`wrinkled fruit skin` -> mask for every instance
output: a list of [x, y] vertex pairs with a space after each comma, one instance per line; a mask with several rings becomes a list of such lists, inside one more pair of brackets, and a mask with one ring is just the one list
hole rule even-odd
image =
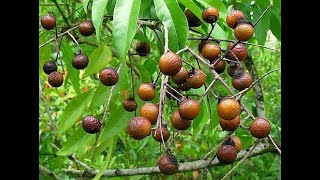
[[259, 118], [261, 117], [257, 118], [252, 122], [252, 123], [249, 128], [253, 137], [260, 138], [264, 138], [268, 136], [270, 134], [271, 128], [269, 121], [263, 118]]
[[44, 15], [41, 19], [41, 25], [44, 29], [49, 30], [51, 30], [55, 28], [56, 26], [56, 19], [54, 15], [50, 14], [48, 14]]
[[57, 66], [55, 62], [53, 61], [49, 61], [47, 62], [43, 65], [43, 69], [44, 73], [48, 75], [52, 72], [57, 71]]
[[209, 7], [205, 9], [202, 13], [202, 18], [205, 22], [209, 23], [213, 23], [217, 21], [219, 17], [219, 12], [216, 8], [212, 7]]
[[[226, 67], [226, 62], [222, 60], [219, 61], [221, 62], [219, 62], [212, 68], [219, 74], [223, 73]], [[216, 59], [210, 62], [211, 66], [212, 65], [220, 58], [216, 58]]]
[[128, 98], [124, 100], [122, 104], [125, 110], [129, 112], [132, 112], [136, 110], [137, 108], [137, 104], [135, 100], [133, 99], [135, 98]]
[[253, 29], [252, 25], [245, 23], [244, 23], [237, 25], [237, 26], [234, 31], [234, 35], [237, 40], [243, 41], [247, 41], [252, 38], [252, 37], [254, 33], [254, 27]]
[[241, 111], [241, 107], [238, 101], [232, 98], [223, 98], [218, 105], [217, 111], [220, 118], [221, 118], [225, 120], [232, 120], [237, 117], [240, 113]]
[[156, 130], [152, 131], [152, 135], [155, 140], [159, 142], [162, 142], [161, 133], [162, 130], [162, 133], [164, 141], [165, 142], [169, 139], [170, 135], [170, 133], [166, 126], [162, 125], [161, 130], [160, 132], [160, 128], [159, 126]]
[[136, 51], [139, 56], [147, 56], [150, 52], [150, 45], [148, 43], [144, 42], [140, 42], [136, 47]]
[[134, 117], [134, 118], [130, 120], [128, 128], [128, 132], [131, 137], [137, 140], [143, 139], [144, 138], [148, 136], [151, 132], [151, 123], [146, 118], [142, 117]]
[[245, 19], [245, 17], [244, 13], [238, 10], [233, 10], [231, 11], [230, 11], [226, 18], [227, 25], [231, 28], [234, 29], [236, 28], [236, 24], [238, 20], [242, 18], [243, 19]]
[[230, 62], [228, 66], [227, 71], [229, 75], [229, 76], [233, 77], [236, 71], [240, 70], [241, 68], [240, 64], [234, 62]]
[[179, 108], [178, 110], [180, 115], [182, 119], [191, 120], [192, 120], [199, 114], [200, 110], [200, 105], [198, 101], [191, 99], [186, 99], [180, 103]]
[[141, 107], [140, 112], [140, 116], [145, 118], [149, 120], [152, 125], [156, 124], [159, 112], [159, 106], [157, 104], [151, 103], [146, 103]]
[[188, 70], [186, 68], [182, 67], [181, 67], [180, 71], [176, 74], [171, 77], [172, 81], [177, 84], [181, 84], [185, 82], [186, 82], [188, 75]]
[[[238, 43], [231, 51], [234, 53], [229, 52], [227, 55], [227, 58], [232, 60], [236, 61], [236, 56], [240, 62], [241, 61], [245, 60], [248, 54], [247, 48], [245, 47], [243, 43]], [[228, 43], [227, 48], [229, 50], [233, 47], [234, 43]]]
[[219, 123], [222, 129], [228, 131], [234, 131], [239, 127], [240, 121], [240, 116], [238, 115], [237, 117], [231, 120], [225, 120], [221, 118], [219, 118]]
[[219, 149], [217, 153], [217, 157], [220, 163], [225, 164], [230, 164], [234, 162], [236, 160], [237, 156], [237, 152], [235, 148], [236, 147], [234, 147], [230, 145], [222, 145]]
[[160, 159], [158, 163], [160, 171], [164, 174], [169, 175], [171, 175], [177, 172], [178, 170], [178, 163], [176, 159], [173, 155], [163, 155]]
[[240, 91], [241, 91], [247, 88], [253, 83], [253, 79], [250, 73], [246, 72], [242, 72], [239, 74], [237, 74], [237, 72], [239, 72], [238, 70], [234, 76], [233, 75], [232, 82], [232, 86], [236, 89]]
[[161, 72], [166, 75], [170, 75], [172, 76], [178, 73], [180, 70], [182, 66], [182, 61], [179, 56], [179, 55], [176, 54], [171, 52], [165, 52], [160, 58], [159, 63], [159, 67]]
[[206, 76], [201, 70], [197, 70], [195, 69], [192, 73], [192, 69], [188, 74], [188, 76], [186, 80], [186, 84], [190, 87], [196, 89], [200, 88], [204, 85], [206, 80]]
[[143, 83], [143, 85], [142, 83], [138, 89], [138, 95], [141, 99], [145, 101], [149, 101], [153, 99], [155, 96], [155, 90], [153, 85], [149, 83]]
[[106, 86], [111, 86], [115, 85], [118, 81], [119, 77], [117, 71], [114, 69], [110, 67], [103, 69], [99, 74], [99, 76], [100, 82]]
[[241, 139], [237, 136], [231, 136], [231, 138], [234, 142], [235, 145], [234, 146], [238, 154], [242, 149], [242, 143]]
[[199, 27], [201, 24], [201, 20], [194, 14], [188, 9], [184, 12], [184, 13], [187, 19], [189, 27]]
[[204, 58], [208, 59], [208, 60], [216, 58], [221, 52], [221, 48], [217, 45], [212, 43], [208, 43], [204, 45], [202, 49], [201, 54], [202, 54]]
[[83, 129], [88, 133], [93, 134], [94, 134], [99, 132], [101, 127], [101, 123], [99, 121], [95, 116], [90, 115], [88, 116], [87, 116], [83, 119], [82, 124]]
[[79, 31], [81, 35], [85, 36], [89, 36], [93, 34], [95, 30], [94, 26], [93, 25], [92, 21], [86, 21], [82, 22], [79, 26]]
[[175, 111], [171, 116], [171, 122], [172, 126], [178, 130], [184, 130], [188, 129], [191, 125], [192, 124], [192, 120], [188, 120], [182, 119], [178, 111]]
[[86, 68], [89, 62], [89, 60], [87, 56], [85, 54], [81, 53], [79, 54], [77, 54], [72, 61], [72, 65], [74, 68], [79, 70], [82, 69]]
[[56, 71], [52, 72], [51, 72], [48, 77], [48, 81], [51, 86], [54, 87], [60, 87], [63, 83], [64, 79], [63, 78], [63, 74]]

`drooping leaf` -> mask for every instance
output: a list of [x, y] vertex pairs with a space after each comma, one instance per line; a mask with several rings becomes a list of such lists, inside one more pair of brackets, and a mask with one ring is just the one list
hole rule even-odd
[[281, 17], [278, 16], [271, 11], [270, 22], [270, 29], [276, 38], [280, 41], [281, 41]]
[[60, 119], [58, 129], [58, 134], [62, 134], [63, 133], [74, 125], [78, 118], [80, 118], [85, 109], [88, 105], [92, 97], [94, 91], [92, 90], [89, 91], [84, 93], [83, 93], [73, 98], [66, 107], [63, 112]]
[[137, 23], [140, 7], [141, 0], [118, 0], [116, 3], [113, 15], [113, 37], [115, 48], [120, 57], [120, 61], [124, 64], [126, 59], [126, 56], [130, 46], [132, 40], [136, 32], [137, 27]]
[[152, 0], [143, 0], [143, 3], [141, 3], [140, 14], [139, 12], [139, 17], [147, 18], [151, 17], [151, 13], [150, 11], [152, 4]]
[[108, 1], [109, 0], [94, 0], [92, 6], [92, 21], [96, 31], [96, 34], [98, 41], [100, 40], [100, 36], [102, 25], [103, 20], [107, 5]]
[[78, 151], [79, 149], [83, 149], [83, 147], [87, 145], [89, 141], [95, 138], [95, 135], [89, 134], [84, 131], [82, 127], [79, 127], [74, 133], [71, 137], [69, 137], [65, 143], [64, 143], [62, 148], [57, 153], [57, 155], [62, 156], [67, 156]]
[[60, 49], [62, 53], [62, 58], [66, 67], [67, 73], [68, 71], [66, 78], [65, 77], [65, 82], [66, 82], [70, 79], [71, 82], [74, 89], [77, 94], [80, 94], [80, 90], [79, 75], [79, 70], [75, 69], [72, 65], [72, 61], [75, 55], [75, 54], [71, 49], [70, 45], [68, 45], [68, 43], [64, 41], [62, 41]]
[[89, 56], [89, 63], [85, 70], [84, 75], [83, 73], [82, 78], [85, 78], [100, 71], [101, 70], [112, 60], [112, 52], [110, 48], [104, 45], [101, 45], [93, 51]]
[[[260, 20], [256, 26], [255, 25], [254, 32], [254, 36], [257, 40], [259, 44], [264, 45], [264, 44], [266, 40], [267, 32], [269, 28], [270, 18], [270, 12], [267, 12]], [[260, 5], [255, 4], [253, 6], [253, 22], [254, 24], [263, 12], [265, 10], [260, 8], [262, 7], [258, 6]]]
[[87, 8], [90, 1], [91, 0], [83, 0], [83, 7], [86, 14], [87, 14], [87, 9], [89, 8]]
[[157, 16], [168, 29], [168, 38], [169, 40], [168, 45], [170, 50], [174, 52], [175, 52], [184, 47], [187, 39], [188, 27], [187, 19], [186, 18], [183, 12], [180, 8], [176, 0], [154, 0], [155, 8]]

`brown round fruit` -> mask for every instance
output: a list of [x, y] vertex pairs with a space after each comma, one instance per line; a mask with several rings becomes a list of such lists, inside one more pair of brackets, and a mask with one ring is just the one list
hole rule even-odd
[[160, 131], [160, 127], [159, 127], [152, 131], [152, 135], [155, 140], [159, 142], [162, 142], [161, 133], [162, 132], [164, 142], [165, 142], [169, 139], [170, 135], [170, 133], [166, 126], [165, 125], [161, 125], [161, 129]]
[[95, 30], [94, 26], [92, 22], [93, 21], [87, 20], [83, 22], [79, 25], [79, 31], [81, 35], [85, 36], [89, 36], [93, 34]]
[[171, 77], [172, 81], [177, 84], [181, 84], [185, 82], [186, 82], [188, 75], [188, 70], [186, 68], [182, 67], [181, 67], [180, 71], [176, 74]]
[[233, 10], [231, 11], [230, 11], [226, 18], [227, 25], [231, 28], [233, 29], [236, 28], [236, 24], [239, 19], [245, 19], [245, 16], [243, 12], [238, 10]]
[[47, 61], [43, 66], [43, 71], [48, 75], [52, 72], [57, 71], [57, 66], [55, 62], [55, 61], [50, 60], [52, 61]]
[[157, 104], [151, 103], [146, 103], [141, 107], [140, 112], [140, 116], [145, 118], [149, 120], [152, 125], [156, 124], [159, 112], [159, 106]]
[[201, 54], [202, 50], [203, 46], [211, 42], [209, 41], [211, 40], [201, 40], [200, 44], [198, 45], [198, 49]]
[[137, 104], [134, 98], [132, 97], [128, 97], [130, 98], [126, 98], [122, 103], [123, 106], [126, 111], [131, 112], [135, 111], [137, 108]]
[[143, 139], [151, 133], [151, 124], [148, 119], [147, 119], [143, 117], [134, 117], [134, 118], [130, 120], [128, 127], [128, 132], [131, 137], [137, 140]]
[[101, 123], [99, 122], [98, 118], [97, 118], [94, 116], [90, 115], [85, 117], [84, 118], [82, 121], [82, 126], [85, 132], [86, 131], [87, 133], [94, 134], [99, 132], [101, 127]]
[[139, 56], [147, 56], [150, 52], [150, 45], [146, 42], [140, 42], [136, 47], [136, 51]]
[[51, 30], [55, 28], [56, 26], [56, 19], [54, 15], [52, 14], [48, 14], [44, 15], [41, 19], [41, 25], [44, 29], [49, 30]]
[[238, 101], [233, 98], [230, 98], [226, 97], [222, 99], [218, 105], [217, 111], [220, 118], [224, 119], [225, 120], [232, 120], [237, 117], [240, 113], [241, 111], [241, 107]]
[[219, 149], [217, 153], [217, 157], [220, 163], [225, 164], [230, 164], [234, 162], [236, 160], [237, 156], [237, 152], [235, 148], [231, 145], [222, 145]]
[[234, 146], [238, 154], [242, 149], [242, 143], [241, 139], [237, 136], [231, 136], [231, 138], [234, 142]]
[[78, 70], [86, 68], [89, 62], [89, 61], [88, 57], [84, 54], [82, 53], [80, 53], [76, 55], [72, 61], [72, 66], [76, 69], [80, 69]]
[[198, 101], [191, 99], [186, 99], [179, 104], [179, 108], [178, 110], [180, 115], [182, 119], [191, 120], [192, 120], [199, 114], [200, 110], [200, 105]]
[[217, 58], [209, 63], [212, 65], [218, 60], [220, 61], [213, 67], [213, 68], [219, 75], [220, 73], [221, 75], [222, 71], [223, 73], [226, 67], [226, 62], [222, 60], [219, 60], [219, 57], [217, 57]]
[[196, 70], [196, 68], [193, 72], [192, 69], [188, 74], [188, 76], [186, 80], [186, 84], [190, 87], [196, 89], [200, 88], [204, 85], [206, 80], [206, 75], [200, 70]]
[[188, 83], [184, 82], [186, 83], [180, 84], [177, 85], [179, 89], [183, 91], [187, 91], [191, 89], [191, 87]]
[[178, 130], [184, 130], [188, 129], [191, 125], [192, 124], [192, 120], [188, 120], [182, 119], [178, 111], [176, 111], [172, 113], [171, 117], [171, 121], [172, 127], [173, 127]]
[[60, 87], [63, 83], [64, 79], [63, 78], [63, 74], [56, 71], [52, 72], [51, 72], [48, 77], [48, 81], [51, 86], [54, 87]]
[[99, 74], [99, 76], [100, 82], [106, 86], [111, 86], [115, 85], [118, 81], [119, 77], [117, 71], [111, 67], [110, 67], [103, 69]]
[[213, 23], [217, 21], [219, 17], [219, 13], [218, 9], [217, 9], [214, 7], [209, 7], [205, 9], [202, 13], [202, 18], [205, 22], [209, 23]]
[[149, 83], [144, 83], [140, 85], [138, 89], [138, 95], [141, 99], [145, 101], [149, 101], [153, 99], [155, 96], [155, 90], [153, 85]]
[[158, 162], [159, 168], [162, 173], [167, 175], [171, 175], [177, 172], [178, 170], [178, 163], [176, 159], [172, 154], [167, 154], [169, 155], [164, 155], [160, 158]]
[[229, 75], [229, 76], [233, 77], [236, 71], [241, 70], [241, 68], [240, 64], [239, 64], [236, 62], [230, 62], [228, 66], [227, 71]]
[[254, 33], [254, 29], [251, 24], [246, 23], [242, 23], [238, 25], [237, 26], [234, 31], [234, 35], [237, 40], [243, 41], [247, 41], [252, 38], [252, 37]]
[[219, 119], [219, 123], [222, 129], [223, 130], [230, 131], [234, 131], [239, 127], [240, 121], [240, 116], [237, 116], [237, 117], [231, 120], [225, 120], [220, 117]]
[[179, 55], [176, 54], [171, 52], [165, 52], [160, 58], [159, 63], [159, 67], [161, 72], [166, 75], [172, 75], [170, 76], [177, 74], [180, 70], [182, 66], [182, 62], [179, 56]]
[[[247, 48], [242, 44], [244, 43], [238, 43], [231, 51], [234, 53], [229, 52], [226, 56], [228, 58], [235, 61], [237, 60], [236, 57], [237, 57], [239, 61], [241, 61], [245, 60], [248, 54]], [[233, 47], [234, 43], [228, 43], [227, 48], [229, 50]]]
[[212, 43], [208, 43], [204, 45], [202, 49], [201, 54], [202, 54], [204, 58], [208, 59], [208, 60], [216, 58], [219, 54], [220, 56], [221, 50], [221, 48], [217, 45]]
[[270, 134], [271, 128], [269, 121], [263, 118], [257, 117], [252, 123], [249, 128], [253, 137], [260, 138], [264, 138], [268, 136]]
[[236, 89], [240, 91], [241, 91], [249, 87], [253, 83], [253, 79], [250, 73], [246, 72], [244, 72], [240, 70], [241, 71], [236, 71], [235, 74], [232, 79], [232, 86]]
[[197, 27], [201, 25], [201, 20], [194, 14], [188, 9], [184, 12], [184, 13], [187, 19], [189, 27]]

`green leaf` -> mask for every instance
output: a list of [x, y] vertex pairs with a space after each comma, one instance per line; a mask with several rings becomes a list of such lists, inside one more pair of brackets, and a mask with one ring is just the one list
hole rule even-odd
[[109, 0], [107, 4], [107, 11], [108, 15], [112, 15], [114, 11], [115, 5], [117, 0]]
[[105, 104], [107, 101], [108, 95], [110, 91], [111, 86], [106, 86], [101, 83], [99, 83], [98, 87], [97, 87], [93, 96], [92, 100], [88, 109], [91, 110], [92, 110], [99, 107], [101, 105]]
[[113, 15], [113, 37], [115, 48], [118, 53], [120, 57], [120, 61], [124, 64], [125, 64], [127, 52], [128, 52], [131, 42], [136, 32], [137, 27], [138, 15], [139, 13], [141, 0], [118, 0], [116, 3]]
[[[270, 12], [267, 12], [261, 19], [255, 27], [254, 29], [255, 33], [254, 36], [257, 40], [260, 45], [264, 45], [265, 41], [266, 41], [267, 31], [269, 30], [270, 16]], [[264, 10], [261, 9], [259, 5], [254, 4], [253, 7], [253, 22], [255, 23], [260, 16], [263, 12]]]
[[186, 43], [188, 30], [188, 25], [187, 20], [183, 12], [180, 8], [176, 0], [154, 0], [155, 7], [156, 11], [156, 13], [158, 17], [168, 29], [169, 49], [174, 52], [175, 52], [184, 47]]
[[60, 122], [58, 128], [58, 134], [60, 134], [60, 135], [70, 128], [74, 125], [78, 118], [80, 118], [82, 114], [92, 98], [93, 92], [91, 89], [90, 91], [83, 93], [73, 98], [66, 107], [63, 112], [61, 116]]
[[95, 157], [99, 155], [105, 150], [108, 148], [111, 143], [111, 141], [114, 139], [112, 138], [108, 140], [107, 140], [102, 143], [97, 145], [97, 146], [94, 150], [92, 156]]
[[281, 17], [277, 15], [271, 11], [270, 24], [270, 29], [276, 38], [280, 41], [281, 41]]
[[[227, 39], [227, 36], [225, 32], [219, 25], [220, 24], [216, 24], [213, 31], [211, 35], [212, 36], [215, 38], [220, 39]], [[209, 30], [207, 31], [210, 31], [211, 27], [209, 28], [208, 28]]]
[[83, 0], [83, 7], [86, 14], [87, 14], [87, 8], [90, 1], [91, 0]]
[[72, 59], [73, 59], [75, 55], [72, 50], [70, 46], [67, 42], [63, 41], [62, 41], [60, 49], [62, 53], [62, 58], [66, 66], [67, 72], [68, 70], [67, 78], [66, 76], [65, 82], [66, 82], [70, 79], [71, 82], [74, 89], [77, 94], [80, 94], [80, 90], [79, 75], [79, 70], [75, 69], [72, 65]]
[[202, 7], [199, 7], [196, 3], [191, 0], [179, 0], [179, 2], [185, 6], [192, 12], [201, 20], [203, 26], [204, 24], [207, 30], [208, 25], [207, 23], [203, 21], [202, 16], [202, 11], [203, 11]]
[[90, 55], [89, 58], [89, 62], [88, 67], [85, 68], [85, 71], [81, 78], [83, 78], [87, 77], [98, 72], [106, 66], [112, 59], [112, 52], [110, 48], [104, 45], [101, 45], [93, 51]]
[[97, 40], [99, 41], [100, 40], [100, 36], [102, 24], [105, 12], [107, 6], [108, 0], [94, 0], [92, 6], [92, 21], [96, 31]]
[[79, 127], [74, 133], [71, 137], [69, 137], [65, 143], [64, 143], [62, 148], [57, 153], [57, 155], [62, 156], [67, 156], [78, 151], [79, 149], [83, 149], [83, 147], [87, 145], [89, 141], [95, 138], [95, 135], [92, 135], [85, 132], [82, 127]]
[[[43, 71], [43, 66], [49, 59], [50, 61], [50, 56], [52, 52], [49, 45], [47, 45], [39, 49], [39, 73], [46, 74]], [[39, 44], [43, 44], [46, 40], [44, 35], [43, 33], [39, 40]]]
[[109, 164], [111, 157], [112, 154], [115, 149], [117, 141], [117, 138], [112, 138], [111, 143], [110, 143], [106, 159], [99, 172], [94, 178], [93, 180], [99, 180], [101, 176], [102, 176], [104, 172], [107, 168]]
[[143, 0], [143, 3], [141, 3], [141, 8], [139, 14], [140, 17], [147, 18], [151, 17], [151, 13], [150, 11], [152, 4], [152, 0]]

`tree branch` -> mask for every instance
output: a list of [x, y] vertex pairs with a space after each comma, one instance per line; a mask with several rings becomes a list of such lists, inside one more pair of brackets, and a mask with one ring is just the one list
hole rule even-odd
[[57, 180], [62, 180], [62, 178], [61, 178], [54, 173], [48, 169], [41, 165], [39, 165], [39, 172], [45, 175], [52, 177]]
[[[77, 25], [73, 27], [62, 33], [58, 35], [57, 34], [57, 38], [58, 38], [65, 35], [66, 34], [71, 31], [79, 27], [79, 25]], [[43, 47], [49, 43], [57, 39], [56, 38], [56, 37], [53, 38], [47, 41], [41, 45], [40, 44], [39, 49]]]

